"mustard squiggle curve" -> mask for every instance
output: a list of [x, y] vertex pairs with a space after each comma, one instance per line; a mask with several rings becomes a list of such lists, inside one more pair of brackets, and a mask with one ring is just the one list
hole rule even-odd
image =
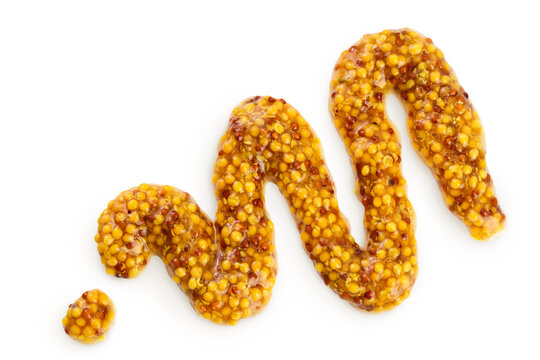
[[227, 130], [221, 139], [213, 179], [218, 206], [215, 223], [202, 211], [190, 195], [174, 187], [144, 184], [123, 192], [110, 203], [100, 217], [96, 240], [102, 261], [111, 275], [127, 278], [137, 277], [152, 255], [160, 256], [173, 279], [187, 295], [198, 313], [214, 322], [232, 324], [261, 310], [269, 302], [277, 271], [272, 222], [264, 207], [264, 186], [267, 181], [275, 182], [288, 203], [306, 250], [324, 281], [334, 292], [357, 308], [368, 311], [387, 310], [399, 304], [408, 296], [417, 274], [414, 210], [406, 197], [406, 183], [401, 173], [400, 141], [384, 110], [384, 93], [395, 88], [407, 104], [409, 115], [408, 123], [414, 145], [434, 172], [450, 207], [470, 228], [474, 237], [484, 239], [503, 228], [504, 217], [497, 203], [485, 164], [482, 130], [476, 113], [451, 70], [431, 41], [409, 30], [398, 30], [369, 35], [342, 54], [335, 68], [331, 86], [330, 110], [357, 172], [357, 193], [366, 209], [364, 221], [368, 244], [364, 251], [351, 237], [347, 220], [339, 210], [333, 182], [325, 163], [319, 139], [299, 112], [283, 100], [259, 96], [247, 99], [232, 111]]

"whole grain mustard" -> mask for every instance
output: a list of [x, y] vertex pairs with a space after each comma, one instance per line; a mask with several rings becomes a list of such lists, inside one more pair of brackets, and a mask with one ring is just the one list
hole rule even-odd
[[144, 184], [123, 192], [110, 203], [99, 219], [96, 240], [101, 259], [108, 273], [117, 277], [132, 278], [138, 275], [153, 254], [161, 257], [171, 277], [188, 296], [197, 312], [206, 318], [218, 323], [233, 324], [260, 311], [268, 302], [276, 279], [277, 267], [272, 223], [265, 209], [264, 186], [267, 181], [275, 182], [287, 200], [300, 232], [300, 237], [308, 254], [325, 283], [341, 297], [360, 309], [369, 311], [389, 309], [407, 297], [416, 275], [416, 249], [414, 237], [414, 214], [405, 192], [405, 183], [398, 171], [393, 174], [396, 188], [376, 187], [388, 215], [385, 219], [369, 215], [365, 223], [370, 239], [367, 250], [361, 249], [351, 236], [348, 223], [339, 209], [333, 182], [323, 157], [319, 139], [298, 111], [284, 101], [268, 97], [254, 97], [243, 102], [232, 112], [227, 130], [220, 143], [213, 178], [218, 205], [215, 223], [201, 210], [189, 194], [170, 186]]
[[479, 117], [465, 91], [442, 53], [431, 40], [410, 29], [401, 29], [366, 35], [358, 42], [342, 53], [335, 67], [330, 86], [330, 110], [334, 123], [345, 143], [358, 174], [358, 187], [365, 206], [375, 216], [382, 211], [386, 189], [399, 191], [392, 176], [398, 170], [401, 159], [399, 152], [400, 144], [396, 129], [387, 117], [384, 104], [385, 95], [391, 91], [396, 92], [404, 103], [408, 114], [407, 126], [413, 147], [434, 174], [449, 209], [468, 226], [471, 236], [480, 240], [487, 239], [504, 228], [505, 216], [500, 208], [486, 164], [484, 135]]
[[484, 137], [479, 117], [442, 53], [430, 40], [411, 30], [402, 29], [367, 35], [343, 53], [335, 66], [331, 82], [330, 113], [347, 149], [356, 173], [357, 194], [365, 208], [364, 224], [368, 243], [364, 249], [352, 238], [347, 220], [339, 209], [333, 181], [325, 162], [319, 139], [298, 111], [282, 99], [256, 96], [243, 101], [231, 114], [228, 127], [220, 142], [213, 178], [218, 206], [214, 222], [203, 212], [189, 194], [171, 186], [144, 184], [123, 192], [110, 202], [98, 220], [97, 247], [108, 274], [124, 278], [134, 278], [143, 270], [151, 256], [160, 256], [171, 277], [187, 295], [196, 311], [205, 318], [218, 323], [234, 325], [238, 320], [257, 314], [268, 303], [277, 273], [277, 265], [272, 223], [265, 209], [264, 187], [267, 181], [275, 183], [287, 201], [306, 251], [325, 284], [355, 307], [367, 311], [381, 311], [391, 309], [408, 297], [417, 275], [416, 241], [414, 236], [415, 214], [407, 195], [406, 182], [401, 173], [401, 144], [397, 131], [386, 115], [383, 98], [390, 91], [396, 91], [406, 105], [409, 117], [407, 123], [413, 145], [436, 177], [448, 207], [469, 227], [472, 237], [485, 240], [503, 228], [505, 217], [500, 208], [486, 167]]
[[81, 297], [77, 299], [74, 303], [69, 305], [66, 316], [62, 320], [64, 331], [72, 338], [80, 342], [88, 344], [94, 343], [103, 340], [112, 323], [114, 316], [114, 305], [108, 296], [100, 290], [96, 289], [84, 292]]

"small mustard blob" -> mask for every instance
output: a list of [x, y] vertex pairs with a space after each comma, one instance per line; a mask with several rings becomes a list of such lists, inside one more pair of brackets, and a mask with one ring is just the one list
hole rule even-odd
[[62, 322], [65, 333], [77, 341], [87, 344], [95, 343], [103, 340], [113, 321], [114, 317], [114, 306], [109, 296], [97, 288], [93, 290], [85, 291], [75, 302], [69, 305], [66, 316], [63, 318]]

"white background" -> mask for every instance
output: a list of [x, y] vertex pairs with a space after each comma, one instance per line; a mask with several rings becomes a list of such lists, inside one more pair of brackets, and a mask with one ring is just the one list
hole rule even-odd
[[[105, 359], [120, 358], [224, 359], [327, 358], [352, 357], [361, 359], [454, 358], [537, 358], [540, 315], [539, 133], [538, 94], [540, 54], [536, 12], [530, 4], [518, 1], [490, 2], [426, 1], [283, 2], [123, 1], [19, 1], [0, 1], [0, 214], [1, 232], [0, 349], [3, 358]], [[363, 244], [362, 207], [353, 194], [353, 174], [344, 148], [326, 110], [331, 70], [340, 53], [367, 33], [408, 26], [432, 38], [445, 54], [481, 116], [487, 137], [488, 163], [503, 209], [509, 215], [506, 230], [487, 243], [472, 240], [464, 226], [446, 208], [433, 178], [414, 153], [407, 137], [403, 138], [403, 172], [409, 184], [409, 195], [417, 215], [419, 277], [409, 299], [391, 312], [376, 315], [360, 313], [325, 287], [304, 251], [285, 202], [273, 184], [267, 187], [268, 209], [274, 221], [280, 271], [270, 304], [262, 313], [233, 327], [219, 326], [197, 316], [156, 257], [138, 279], [130, 280], [115, 279], [104, 272], [93, 240], [97, 218], [109, 200], [123, 190], [147, 182], [173, 185], [191, 193], [211, 217], [217, 208], [210, 180], [218, 142], [233, 107], [247, 96], [260, 95], [283, 97], [301, 112], [321, 138], [327, 161], [337, 186], [340, 206], [351, 221], [354, 237]], [[60, 322], [70, 302], [92, 287], [105, 290], [117, 306], [117, 320], [103, 344], [82, 346], [65, 335]], [[405, 114], [395, 96], [388, 100], [390, 116], [405, 135]]]

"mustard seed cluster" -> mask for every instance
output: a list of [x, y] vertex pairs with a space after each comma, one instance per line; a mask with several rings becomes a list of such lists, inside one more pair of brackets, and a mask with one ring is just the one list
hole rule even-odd
[[187, 295], [198, 314], [217, 323], [233, 324], [260, 311], [269, 301], [277, 270], [272, 221], [265, 210], [264, 186], [267, 180], [276, 183], [287, 200], [298, 226], [304, 246], [326, 284], [340, 296], [359, 308], [367, 311], [388, 309], [399, 303], [408, 295], [416, 274], [416, 264], [412, 209], [406, 198], [403, 182], [399, 198], [390, 203], [401, 208], [387, 224], [370, 220], [370, 242], [367, 250], [363, 251], [350, 235], [348, 223], [339, 210], [333, 182], [325, 164], [319, 140], [302, 116], [286, 102], [269, 97], [254, 97], [245, 101], [232, 111], [227, 131], [221, 139], [213, 179], [218, 206], [214, 224], [200, 209], [188, 194], [174, 187], [144, 184], [124, 192], [111, 202], [98, 220], [97, 247], [108, 273], [118, 277], [132, 278], [138, 275], [153, 254], [161, 257], [173, 279]]
[[94, 289], [83, 293], [81, 297], [77, 299], [74, 303], [69, 305], [66, 316], [62, 320], [64, 330], [69, 336], [78, 341], [89, 344], [103, 340], [105, 335], [112, 323], [114, 316], [114, 307], [112, 302], [106, 294], [98, 289]]
[[[100, 218], [96, 238], [99, 253], [108, 273], [118, 277], [135, 278], [146, 265], [150, 256], [157, 255], [163, 260], [171, 277], [188, 296], [196, 311], [204, 317], [218, 323], [234, 324], [243, 317], [247, 317], [265, 305], [274, 282], [275, 270], [274, 259], [272, 255], [273, 247], [262, 241], [257, 249], [240, 246], [239, 230], [220, 230], [226, 236], [217, 235], [222, 240], [217, 244], [213, 224], [188, 194], [178, 189], [168, 186], [142, 184], [138, 187], [124, 192], [111, 202]], [[265, 229], [258, 229], [255, 235], [263, 233], [271, 237], [267, 223]]]
[[[469, 99], [468, 95], [460, 85], [455, 74], [445, 60], [442, 51], [435, 46], [432, 41], [409, 29], [385, 31], [364, 36], [359, 42], [342, 53], [335, 67], [331, 83], [330, 111], [337, 127], [348, 149], [359, 178], [358, 188], [366, 209], [366, 222], [371, 215], [386, 223], [399, 207], [398, 198], [404, 191], [405, 183], [399, 172], [399, 142], [396, 131], [386, 116], [384, 105], [385, 94], [392, 89], [397, 92], [405, 104], [408, 112], [407, 126], [415, 149], [432, 171], [437, 180], [447, 205], [452, 212], [468, 226], [472, 237], [483, 241], [504, 228], [505, 217], [498, 203], [491, 178], [486, 167], [484, 137], [480, 120]], [[404, 213], [403, 221], [412, 220]]]
[[[416, 270], [415, 246], [413, 234], [413, 224], [400, 217], [380, 228], [369, 230], [381, 240], [376, 244], [368, 243], [368, 251], [363, 251], [350, 234], [347, 220], [339, 210], [333, 181], [325, 163], [319, 139], [302, 116], [291, 106], [283, 100], [256, 97], [246, 101], [233, 111], [230, 123], [230, 132], [223, 137], [214, 179], [216, 183], [216, 195], [219, 200], [216, 228], [240, 226], [241, 242], [246, 241], [248, 246], [253, 241], [251, 236], [257, 236], [256, 227], [249, 228], [252, 223], [272, 224], [264, 210], [264, 182], [269, 181], [276, 183], [285, 198], [296, 221], [305, 248], [325, 283], [341, 297], [355, 306], [367, 311], [388, 309], [399, 303], [407, 296], [414, 281]], [[401, 232], [407, 235], [407, 245], [400, 257], [394, 239], [401, 238]], [[399, 205], [407, 209], [407, 219], [411, 218], [412, 210], [403, 191]], [[262, 233], [255, 241], [270, 241], [266, 234]], [[250, 222], [252, 204], [257, 211]], [[243, 191], [243, 183], [250, 186]], [[248, 224], [244, 223], [248, 215]]]

